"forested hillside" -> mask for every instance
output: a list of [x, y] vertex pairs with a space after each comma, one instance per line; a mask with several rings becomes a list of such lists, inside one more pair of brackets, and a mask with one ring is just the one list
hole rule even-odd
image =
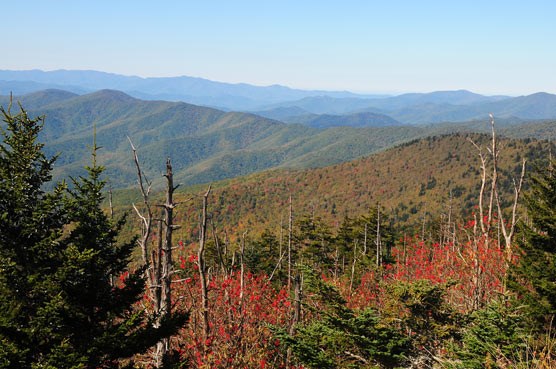
[[[441, 218], [451, 211], [454, 218], [462, 221], [471, 215], [477, 203], [481, 165], [478, 152], [470, 140], [484, 145], [488, 144], [489, 136], [477, 134], [453, 134], [436, 136], [413, 141], [361, 159], [326, 167], [307, 170], [273, 170], [213, 184], [211, 209], [215, 220], [234, 230], [252, 228], [258, 233], [266, 228], [276, 230], [286, 220], [290, 194], [298, 216], [317, 215], [328, 227], [337, 228], [346, 216], [354, 217], [366, 214], [379, 204], [384, 208], [390, 220], [399, 229], [420, 229], [424, 221], [428, 230], [434, 230]], [[501, 153], [499, 160], [500, 170], [504, 177], [499, 186], [511, 194], [512, 178], [518, 178], [522, 158], [528, 159], [528, 168], [545, 165], [549, 156], [548, 142], [529, 139], [521, 140], [502, 138], [500, 142]], [[133, 198], [134, 189], [118, 193], [123, 197], [117, 202], [125, 207]], [[186, 199], [193, 194], [185, 188], [177, 194]], [[185, 214], [195, 210], [194, 204]], [[199, 187], [195, 186], [193, 191], [199, 191]]]
[[[57, 165], [53, 172], [55, 180], [83, 174], [83, 168], [87, 163], [87, 151], [95, 132], [98, 144], [104, 148], [98, 155], [105, 165], [111, 188], [129, 187], [135, 183], [135, 170], [131, 156], [129, 138], [141, 151], [143, 164], [159, 188], [163, 184], [158, 167], [167, 157], [172, 157], [177, 182], [188, 185], [236, 177], [271, 168], [312, 168], [345, 162], [418, 138], [453, 132], [488, 132], [489, 128], [486, 118], [473, 122], [437, 124], [426, 126], [413, 126], [400, 123], [384, 115], [369, 113], [342, 115], [321, 115], [300, 117], [302, 124], [288, 124], [247, 113], [229, 112], [178, 102], [138, 100], [118, 91], [105, 90], [83, 95], [57, 90], [46, 90], [14, 98], [14, 109], [20, 100], [31, 113], [46, 116], [41, 138], [48, 142], [45, 151], [50, 155], [58, 155]], [[554, 121], [531, 121], [512, 118], [498, 120], [500, 134], [512, 137], [546, 138], [556, 134]], [[9, 106], [9, 96], [0, 97], [0, 105]]]
[[[420, 134], [421, 129], [410, 127], [388, 127], [357, 129], [347, 127], [324, 130], [298, 125], [290, 125], [251, 114], [228, 112], [182, 103], [138, 100], [120, 92], [107, 90], [85, 95], [78, 95], [56, 90], [51, 90], [23, 96], [19, 100], [33, 113], [47, 116], [41, 137], [49, 142], [47, 152], [52, 155], [59, 154], [58, 164], [53, 176], [58, 179], [68, 175], [79, 175], [87, 161], [87, 147], [92, 141], [92, 136], [96, 131], [97, 142], [105, 149], [98, 155], [106, 165], [112, 187], [128, 186], [136, 182], [128, 137], [141, 149], [146, 169], [153, 169], [168, 156], [173, 158], [178, 179], [187, 184], [199, 183], [238, 176], [277, 166], [301, 167], [320, 166], [349, 160], [412, 138]], [[0, 102], [5, 107], [9, 102], [9, 98], [5, 96]]]
[[2, 1], [0, 26], [3, 38], [0, 66], [0, 369], [556, 369], [556, 0], [503, 1], [324, 1], [312, 0], [290, 1], [75, 1]]
[[[500, 368], [529, 367], [524, 362], [553, 366], [549, 318], [555, 302], [540, 289], [525, 283], [529, 272], [526, 256], [519, 254], [527, 233], [537, 234], [521, 223], [518, 235], [514, 234], [512, 211], [515, 190], [538, 194], [518, 201], [516, 220], [534, 216], [526, 210], [537, 200], [549, 195], [543, 181], [547, 180], [551, 150], [547, 141], [496, 138], [496, 185], [497, 200], [490, 206], [493, 162], [488, 150], [492, 150], [492, 135], [453, 134], [417, 140], [365, 158], [329, 167], [299, 171], [271, 171], [215, 184], [207, 193], [207, 186], [198, 186], [177, 195], [178, 209], [175, 221], [183, 227], [175, 233], [184, 241], [180, 267], [186, 272], [202, 258], [210, 280], [220, 281], [208, 295], [212, 309], [209, 318], [221, 334], [210, 339], [216, 357], [200, 354], [202, 362], [218, 366], [222, 359], [254, 368], [262, 362], [266, 368], [301, 364], [306, 368], [391, 367], [480, 368], [491, 366]], [[220, 301], [235, 301], [246, 309], [238, 316], [249, 320], [234, 327], [235, 318], [222, 316]], [[204, 255], [198, 254], [199, 219], [205, 230]], [[228, 357], [239, 345], [250, 361]], [[532, 295], [544, 300], [542, 309], [538, 310], [533, 302], [523, 305]], [[246, 329], [257, 334], [236, 340], [236, 329]], [[531, 173], [521, 187], [523, 159]], [[535, 269], [540, 282], [551, 278], [541, 269]], [[279, 340], [267, 347], [268, 333]], [[481, 195], [481, 179], [484, 173], [486, 191]], [[536, 258], [535, 266], [552, 268]], [[203, 198], [208, 207], [200, 218]], [[266, 334], [260, 323], [273, 327]], [[542, 200], [543, 207], [552, 206], [550, 200]], [[189, 284], [202, 283], [193, 276]], [[271, 282], [267, 285], [261, 278], [261, 273]], [[265, 302], [271, 305], [272, 313], [265, 308]], [[485, 162], [484, 172], [481, 165], [481, 153]], [[274, 296], [269, 286], [279, 289]], [[241, 303], [246, 295], [251, 303]]]
[[[3, 112], [4, 125], [0, 155], [0, 310], [0, 366], [8, 368], [140, 367], [245, 368], [547, 368], [555, 366], [551, 323], [556, 310], [554, 296], [554, 206], [553, 145], [547, 140], [499, 137], [492, 117], [486, 134], [456, 133], [409, 140], [431, 130], [415, 127], [384, 127], [371, 130], [340, 128], [320, 130], [312, 137], [298, 137], [288, 129], [311, 130], [241, 113], [227, 113], [180, 103], [142, 102], [112, 90], [81, 96], [58, 92], [41, 108], [74, 123], [58, 131], [16, 107]], [[275, 155], [259, 156], [271, 142], [302, 142], [311, 150], [287, 151], [299, 162], [339, 160], [335, 152], [352, 152], [373, 142], [380, 147], [406, 142], [378, 153], [329, 166], [302, 170], [280, 169], [193, 187], [177, 187], [190, 171], [182, 171], [180, 160], [211, 131], [218, 139], [198, 148], [199, 153], [244, 142], [250, 148], [207, 159], [221, 173], [242, 173], [241, 165], [275, 160]], [[86, 141], [89, 118], [96, 123], [84, 175], [56, 185], [47, 186], [57, 164], [41, 141], [56, 144], [64, 136]], [[124, 127], [140, 137], [127, 153], [138, 185], [131, 189], [108, 192], [103, 178], [112, 178], [104, 169], [101, 140], [123, 134]], [[518, 131], [519, 124], [506, 124], [499, 130], [518, 137], [540, 135], [554, 129], [554, 123], [540, 121]], [[176, 150], [170, 157], [149, 157], [148, 144], [158, 136]], [[442, 132], [473, 130], [474, 123], [434, 126]], [[187, 148], [169, 134], [182, 129], [193, 138]], [[198, 172], [198, 179], [212, 180], [202, 162], [188, 167]], [[160, 189], [151, 187], [152, 173], [164, 173]], [[191, 125], [179, 124], [184, 116], [204, 118]], [[244, 131], [238, 143], [224, 132]], [[150, 127], [161, 116], [165, 124]], [[241, 160], [222, 160], [235, 154]]]

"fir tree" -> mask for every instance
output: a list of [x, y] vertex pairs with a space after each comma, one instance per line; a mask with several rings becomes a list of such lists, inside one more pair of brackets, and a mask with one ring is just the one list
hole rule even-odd
[[127, 271], [134, 242], [117, 243], [117, 237], [124, 220], [113, 221], [101, 210], [104, 183], [100, 178], [103, 168], [96, 164], [96, 144], [93, 148], [93, 164], [87, 168], [88, 176], [74, 180], [74, 189], [65, 195], [64, 185], [59, 185], [50, 194], [42, 190], [44, 184], [49, 181], [54, 159], [47, 159], [42, 152], [42, 144], [36, 143], [42, 124], [42, 118], [30, 119], [22, 108], [21, 113], [15, 116], [2, 110], [7, 127], [0, 153], [0, 309], [0, 368], [118, 368], [126, 361], [120, 360], [143, 352], [162, 338], [176, 331], [185, 321], [185, 314], [178, 315], [158, 329], [153, 329], [144, 312], [133, 306], [144, 294], [143, 270]]
[[0, 367], [11, 368], [21, 368], [30, 367], [30, 363], [40, 361], [40, 354], [47, 344], [39, 333], [41, 322], [37, 320], [39, 309], [46, 304], [53, 288], [50, 282], [61, 262], [60, 256], [62, 251], [60, 243], [63, 227], [67, 222], [67, 213], [63, 203], [64, 185], [57, 185], [52, 192], [46, 193], [42, 186], [51, 179], [52, 165], [55, 159], [46, 157], [42, 151], [43, 145], [36, 141], [43, 124], [43, 117], [31, 119], [22, 107], [18, 115], [12, 115], [9, 109], [0, 108], [4, 123], [1, 133], [3, 140], [0, 145]]
[[552, 171], [552, 166], [532, 177], [530, 181], [530, 190], [526, 197], [530, 224], [522, 226], [519, 246], [522, 252], [519, 259], [519, 263], [513, 268], [510, 286], [521, 295], [528, 307], [530, 317], [538, 323], [537, 327], [541, 328], [545, 323], [549, 323], [556, 313], [556, 177]]
[[401, 331], [384, 323], [381, 317], [375, 310], [368, 308], [361, 311], [356, 311], [346, 306], [346, 302], [336, 287], [324, 281], [308, 269], [304, 269], [304, 277], [305, 287], [315, 300], [315, 305], [319, 308], [312, 308], [310, 303], [304, 306], [318, 317], [302, 323], [295, 327], [295, 334], [289, 334], [284, 331], [277, 330], [276, 335], [292, 352], [298, 361], [308, 368], [330, 369], [351, 368], [391, 368], [398, 367], [406, 362], [407, 358], [406, 353], [410, 351], [411, 345], [410, 339], [404, 336]]

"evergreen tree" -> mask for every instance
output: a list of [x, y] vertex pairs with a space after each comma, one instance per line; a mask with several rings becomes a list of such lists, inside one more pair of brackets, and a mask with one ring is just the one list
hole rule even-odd
[[30, 119], [22, 108], [20, 114], [12, 116], [9, 111], [2, 110], [7, 127], [0, 153], [0, 309], [0, 368], [115, 368], [121, 366], [121, 359], [140, 353], [177, 329], [178, 325], [184, 323], [185, 315], [177, 315], [174, 321], [165, 323], [162, 328], [154, 329], [143, 312], [133, 306], [143, 295], [144, 282], [141, 277], [142, 271], [131, 272], [127, 270], [134, 241], [118, 244], [117, 237], [124, 219], [114, 223], [101, 210], [103, 181], [99, 179], [103, 169], [96, 164], [96, 147], [93, 148], [93, 165], [87, 168], [89, 175], [74, 181], [75, 188], [65, 197], [63, 185], [58, 185], [51, 194], [42, 190], [44, 184], [49, 181], [54, 159], [47, 159], [42, 152], [42, 144], [36, 143], [42, 124], [42, 118]]
[[50, 282], [61, 263], [60, 257], [62, 250], [60, 242], [64, 225], [67, 221], [67, 212], [63, 204], [64, 185], [57, 185], [52, 192], [46, 193], [42, 186], [51, 179], [50, 171], [55, 158], [46, 158], [42, 151], [43, 145], [36, 141], [43, 124], [43, 118], [31, 119], [23, 109], [16, 115], [12, 115], [9, 109], [0, 108], [4, 123], [0, 129], [3, 138], [0, 147], [0, 367], [9, 368], [25, 368], [40, 360], [40, 354], [47, 345], [39, 333], [41, 322], [37, 319], [39, 311], [47, 302], [53, 287]]
[[[245, 262], [248, 269], [249, 270], [256, 273], [265, 273], [268, 277], [274, 272], [277, 277], [282, 277], [278, 271], [275, 271], [276, 265], [280, 258], [279, 251], [279, 241], [276, 237], [269, 229], [264, 230], [259, 239], [254, 241], [251, 248], [246, 253], [245, 258]], [[282, 278], [276, 278], [279, 280]]]
[[123, 217], [114, 224], [103, 211], [101, 207], [104, 198], [102, 192], [105, 183], [100, 178], [103, 168], [96, 164], [96, 147], [93, 147], [93, 165], [87, 168], [88, 176], [73, 180], [74, 186], [67, 203], [73, 228], [64, 240], [63, 263], [55, 275], [55, 281], [61, 290], [58, 297], [51, 300], [45, 307], [45, 317], [49, 318], [51, 325], [60, 327], [57, 334], [64, 338], [61, 345], [54, 347], [49, 355], [48, 364], [58, 368], [65, 367], [70, 363], [82, 362], [84, 368], [117, 367], [118, 358], [126, 358], [146, 350], [164, 336], [163, 331], [156, 331], [146, 324], [144, 312], [133, 308], [134, 304], [142, 297], [144, 288], [143, 271], [128, 272], [127, 267], [135, 244], [134, 240], [122, 243], [117, 242], [118, 233], [124, 223]]
[[520, 362], [527, 361], [523, 354], [527, 354], [527, 343], [528, 333], [523, 327], [524, 314], [515, 301], [504, 297], [481, 309], [473, 312], [464, 328], [460, 345], [455, 345], [454, 349], [457, 359], [454, 363], [453, 368], [470, 369], [495, 368], [505, 368], [504, 361], [509, 360]]
[[319, 217], [309, 216], [304, 216], [299, 220], [297, 224], [299, 231], [295, 236], [296, 242], [300, 247], [300, 252], [301, 262], [307, 264], [311, 264], [316, 268], [323, 270], [330, 270], [333, 264], [333, 252], [331, 244], [332, 240], [332, 236], [329, 228]]
[[509, 285], [522, 296], [528, 307], [529, 316], [537, 323], [537, 328], [542, 328], [543, 324], [550, 323], [556, 313], [556, 177], [550, 167], [531, 178], [530, 183], [531, 187], [529, 192], [526, 196], [530, 225], [522, 225], [520, 243], [521, 254], [517, 265], [513, 268]]
[[395, 327], [384, 322], [382, 318], [375, 310], [368, 308], [361, 311], [356, 311], [348, 307], [345, 300], [340, 294], [337, 288], [318, 277], [309, 269], [305, 269], [304, 274], [305, 289], [315, 300], [305, 305], [316, 318], [303, 322], [295, 327], [295, 334], [289, 334], [284, 331], [277, 330], [277, 336], [292, 352], [299, 362], [308, 368], [330, 369], [351, 368], [390, 368], [399, 367], [406, 362], [408, 353], [411, 347], [410, 339]]

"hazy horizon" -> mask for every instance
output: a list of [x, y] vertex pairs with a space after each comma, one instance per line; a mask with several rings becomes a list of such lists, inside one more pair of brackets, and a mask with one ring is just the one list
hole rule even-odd
[[556, 10], [556, 3], [548, 0], [447, 3], [442, 1], [392, 1], [387, 3], [351, 0], [342, 2], [293, 1], [267, 2], [240, 0], [232, 2], [219, 0], [203, 2], [183, 1], [143, 1], [49, 2], [31, 0], [4, 4], [5, 17], [0, 28], [6, 37], [0, 69], [15, 70], [91, 70], [144, 77], [188, 76], [229, 83], [245, 83], [258, 86], [280, 85], [307, 90], [346, 91], [365, 94], [390, 94], [458, 90], [463, 89], [486, 95], [525, 95], [537, 92], [556, 93], [556, 51], [552, 45], [556, 30], [552, 17]]
[[[51, 72], [64, 71], [87, 72], [97, 72], [121, 76], [135, 78], [135, 77], [143, 79], [156, 78], [178, 78], [182, 77], [195, 78], [206, 80], [219, 83], [238, 85], [246, 84], [258, 87], [268, 87], [279, 86], [297, 90], [332, 92], [347, 92], [362, 95], [376, 95], [395, 96], [414, 93], [421, 93], [425, 94], [429, 93], [442, 92], [465, 91], [486, 96], [507, 96], [511, 97], [524, 96], [529, 94], [505, 94], [497, 93], [491, 94], [478, 91], [460, 88], [450, 90], [446, 90], [400, 91], [361, 91], [342, 89], [320, 89], [300, 88], [289, 86], [285, 84], [277, 83], [269, 85], [261, 85], [244, 82], [233, 82], [213, 80], [200, 76], [181, 75], [171, 76], [144, 76], [128, 74], [123, 74], [107, 71], [88, 69], [66, 69], [64, 68], [47, 70], [38, 68], [34, 68], [32, 69], [0, 69], [0, 71], [8, 71], [23, 72], [30, 71]], [[530, 94], [539, 93], [551, 93], [546, 91], [535, 91]]]

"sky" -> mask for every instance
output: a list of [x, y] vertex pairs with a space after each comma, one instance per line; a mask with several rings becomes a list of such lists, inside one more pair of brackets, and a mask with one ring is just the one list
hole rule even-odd
[[88, 0], [19, 0], [2, 2], [0, 69], [20, 70], [33, 69], [51, 70], [62, 69], [94, 70], [145, 77], [191, 76], [232, 83], [246, 83], [263, 86], [275, 84], [304, 89], [343, 90], [362, 93], [394, 93], [465, 89], [489, 95], [501, 94], [522, 95], [542, 91], [556, 94], [556, 1], [552, 0], [453, 0], [335, 0]]

